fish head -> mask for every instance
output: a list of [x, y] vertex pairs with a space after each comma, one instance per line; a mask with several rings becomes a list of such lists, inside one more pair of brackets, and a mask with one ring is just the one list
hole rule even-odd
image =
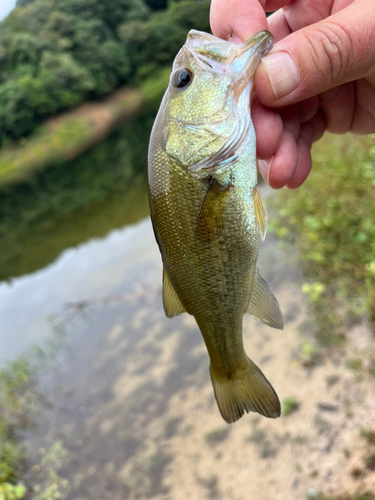
[[167, 154], [193, 173], [203, 172], [202, 176], [209, 175], [208, 169], [216, 165], [230, 162], [239, 142], [244, 140], [246, 133], [246, 126], [250, 120], [250, 112], [249, 108], [253, 77], [261, 58], [271, 49], [273, 38], [268, 31], [262, 31], [240, 46], [209, 34], [193, 30], [188, 35], [186, 42], [175, 58], [167, 92], [162, 104], [164, 121], [164, 143]]

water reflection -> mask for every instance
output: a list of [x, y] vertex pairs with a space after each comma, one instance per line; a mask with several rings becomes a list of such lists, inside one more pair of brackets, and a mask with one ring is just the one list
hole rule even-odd
[[[253, 415], [243, 418], [235, 427], [226, 427], [217, 409], [208, 372], [208, 356], [200, 334], [192, 317], [184, 315], [169, 321], [161, 308], [161, 261], [148, 218], [136, 224], [111, 232], [102, 240], [94, 239], [74, 249], [67, 249], [55, 263], [31, 275], [16, 279], [0, 288], [0, 316], [6, 328], [4, 338], [3, 359], [15, 356], [29, 344], [46, 340], [51, 336], [51, 325], [45, 319], [53, 313], [54, 324], [63, 330], [64, 340], [51, 367], [40, 375], [40, 390], [48, 396], [49, 409], [44, 407], [33, 433], [28, 435], [27, 445], [30, 468], [24, 478], [28, 484], [58, 492], [63, 498], [144, 499], [172, 494], [174, 498], [218, 498], [227, 489], [229, 498], [235, 498], [233, 481], [219, 478], [229, 468], [230, 454], [235, 460], [231, 471], [241, 470], [235, 450], [239, 441], [244, 445], [245, 469], [250, 476], [259, 474], [259, 465], [252, 467], [250, 457], [259, 445], [262, 460], [276, 458], [280, 447], [267, 438], [260, 441], [249, 436], [270, 432], [280, 441], [285, 430], [282, 421], [270, 424]], [[283, 334], [283, 342], [289, 348], [295, 341], [296, 327], [301, 320], [300, 293], [294, 283], [285, 288], [285, 279], [298, 280], [298, 274], [270, 236], [260, 252], [263, 274], [273, 287], [287, 316], [287, 335]], [[279, 386], [277, 374], [282, 366], [288, 367], [289, 350], [280, 353], [280, 334], [245, 318], [246, 349], [264, 369], [268, 377]], [[180, 477], [183, 487], [176, 480], [178, 470], [186, 471]], [[15, 313], [20, 304], [25, 304], [20, 315]], [[229, 438], [238, 443], [229, 447]]]
[[83, 245], [65, 250], [55, 262], [45, 268], [30, 275], [15, 279], [10, 283], [3, 282], [0, 286], [0, 317], [2, 345], [0, 353], [0, 363], [7, 359], [11, 359], [20, 354], [31, 344], [41, 342], [51, 334], [51, 325], [47, 320], [50, 315], [60, 309], [63, 304], [93, 297], [106, 297], [127, 292], [133, 289], [139, 281], [146, 287], [150, 286], [154, 275], [160, 276], [160, 260], [150, 227], [150, 223], [148, 219], [143, 222], [110, 232], [105, 239], [93, 239]]
[[27, 274], [43, 268], [57, 258], [59, 254], [67, 248], [81, 244], [93, 237], [103, 237], [112, 229], [136, 222], [148, 214], [148, 207], [146, 177], [146, 160], [148, 140], [154, 115], [147, 114], [124, 126], [90, 151], [68, 164], [59, 162], [40, 172], [36, 172], [28, 181], [0, 190], [0, 281]]

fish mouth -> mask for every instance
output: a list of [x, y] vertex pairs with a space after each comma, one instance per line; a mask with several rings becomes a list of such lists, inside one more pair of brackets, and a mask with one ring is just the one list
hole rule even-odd
[[265, 30], [258, 33], [243, 44], [238, 46], [237, 50], [231, 65], [233, 73], [245, 75], [247, 79], [251, 79], [253, 76], [261, 60], [271, 49], [274, 40], [272, 34], [268, 31]]
[[255, 51], [259, 53], [259, 58], [261, 58], [269, 52], [273, 43], [273, 36], [268, 30], [264, 30], [259, 32], [254, 36], [241, 45], [240, 46], [240, 54], [245, 54], [248, 50], [253, 49], [253, 53]]

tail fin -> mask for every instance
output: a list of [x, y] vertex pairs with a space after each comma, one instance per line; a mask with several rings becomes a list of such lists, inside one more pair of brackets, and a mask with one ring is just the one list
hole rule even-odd
[[211, 378], [217, 403], [222, 416], [227, 423], [232, 423], [236, 421], [246, 412], [252, 411], [257, 412], [267, 417], [275, 418], [280, 416], [280, 403], [276, 393], [259, 368], [248, 358], [248, 367], [237, 372], [229, 379], [217, 376], [211, 366], [210, 369]]

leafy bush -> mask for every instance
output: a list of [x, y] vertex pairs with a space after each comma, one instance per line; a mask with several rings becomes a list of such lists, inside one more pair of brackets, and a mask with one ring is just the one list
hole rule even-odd
[[42, 120], [66, 108], [77, 106], [80, 102], [105, 95], [120, 85], [138, 81], [165, 64], [169, 64], [184, 41], [188, 30], [194, 28], [208, 30], [209, 1], [188, 0], [172, 3], [168, 9], [166, 0], [117, 0], [113, 2], [98, 0], [20, 0], [16, 8], [0, 25], [0, 145], [28, 134], [40, 124]]
[[129, 54], [134, 72], [141, 72], [142, 76], [149, 75], [155, 68], [155, 66], [170, 65], [176, 54], [184, 42], [188, 31], [193, 28], [206, 31], [209, 30], [208, 20], [209, 18], [209, 2], [198, 2], [195, 0], [184, 0], [174, 4], [165, 12], [159, 12], [155, 14], [147, 21], [129, 22], [121, 24], [118, 29], [118, 35], [125, 45]]

